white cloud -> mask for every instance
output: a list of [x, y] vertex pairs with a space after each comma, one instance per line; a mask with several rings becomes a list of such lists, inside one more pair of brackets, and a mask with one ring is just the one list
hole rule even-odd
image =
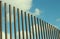
[[29, 13], [35, 16], [37, 16], [41, 14], [41, 10], [37, 8], [36, 8], [34, 12], [27, 11], [29, 12], [26, 13]]
[[6, 2], [7, 4], [11, 4], [11, 6], [14, 6], [20, 9], [20, 10], [24, 10], [25, 11], [30, 10], [30, 9], [32, 5], [32, 0], [1, 0], [2, 2]]
[[60, 22], [60, 18], [59, 18], [55, 20], [58, 22]]
[[41, 14], [41, 11], [37, 8], [36, 8], [34, 13], [32, 14], [36, 16]]

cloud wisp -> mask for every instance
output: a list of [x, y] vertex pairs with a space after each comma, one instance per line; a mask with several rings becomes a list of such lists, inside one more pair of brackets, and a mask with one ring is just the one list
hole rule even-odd
[[34, 12], [27, 11], [27, 13], [29, 13], [35, 16], [38, 16], [42, 13], [40, 9], [38, 8], [36, 8]]
[[55, 22], [60, 22], [60, 18], [59, 18], [55, 20], [57, 21]]

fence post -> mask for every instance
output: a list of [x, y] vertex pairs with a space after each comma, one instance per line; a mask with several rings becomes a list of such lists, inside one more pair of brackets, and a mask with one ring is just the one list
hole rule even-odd
[[60, 30], [59, 32], [59, 39], [60, 39]]
[[32, 29], [33, 39], [34, 39], [34, 24], [33, 15], [31, 15], [31, 19]]
[[19, 38], [20, 39], [20, 16], [19, 9], [17, 9], [18, 17], [18, 26]]
[[36, 22], [36, 16], [34, 16], [34, 21], [35, 29], [36, 39], [39, 39], [37, 37], [37, 33]]
[[23, 39], [24, 39], [24, 17], [22, 9], [21, 11], [21, 18], [22, 22], [21, 20], [22, 24], [22, 35]]
[[14, 31], [15, 39], [16, 39], [16, 16], [15, 7], [13, 7], [13, 11], [14, 17]]
[[24, 12], [25, 14], [24, 13], [25, 18], [25, 22], [26, 30], [26, 39], [28, 39], [28, 30], [27, 21], [26, 12]]
[[7, 17], [6, 7], [6, 3], [4, 3], [4, 9], [5, 13], [4, 11], [5, 15], [5, 39], [7, 39], [7, 19], [6, 15]]
[[39, 19], [37, 18], [38, 30], [38, 38], [40, 39], [40, 28], [39, 23]]
[[30, 20], [30, 14], [28, 12], [28, 23], [30, 34], [29, 32], [30, 38], [31, 39], [31, 31]]
[[9, 19], [10, 23], [10, 39], [12, 39], [12, 27], [11, 16], [11, 5], [9, 5], [9, 15], [10, 21]]
[[0, 39], [2, 39], [2, 21], [1, 23], [2, 20], [1, 15], [2, 17], [1, 6], [1, 0], [0, 2]]

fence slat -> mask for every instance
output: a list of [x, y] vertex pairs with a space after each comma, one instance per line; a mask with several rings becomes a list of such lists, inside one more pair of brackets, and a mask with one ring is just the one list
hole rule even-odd
[[53, 39], [54, 39], [54, 29], [52, 25], [52, 31], [53, 29], [52, 33]]
[[40, 39], [40, 28], [39, 23], [39, 19], [37, 18], [38, 30], [38, 35], [39, 39]]
[[49, 23], [50, 29], [49, 33], [50, 31], [49, 35], [50, 33], [50, 39], [51, 39], [51, 25]]
[[46, 39], [46, 22], [44, 20], [44, 39]]
[[23, 39], [24, 39], [24, 22], [23, 15], [23, 11], [21, 9], [21, 13], [22, 25], [22, 35]]
[[46, 39], [46, 21], [45, 23], [45, 39]]
[[55, 29], [53, 25], [53, 39], [55, 39], [55, 33], [54, 29]]
[[43, 38], [41, 39], [45, 39], [44, 36], [44, 21], [42, 19], [42, 30]]
[[44, 36], [43, 33], [44, 35], [43, 30], [44, 32], [43, 26], [44, 28], [43, 20], [40, 19], [40, 23], [41, 29], [41, 38], [44, 39]]
[[7, 16], [6, 13], [7, 15], [6, 8], [6, 3], [4, 4], [5, 12], [5, 39], [7, 39]]
[[33, 39], [34, 39], [34, 27], [33, 20], [33, 16], [31, 14], [31, 18], [32, 28]]
[[48, 24], [47, 22], [46, 29], [47, 27], [47, 32], [46, 33], [47, 37], [46, 38], [48, 39]]
[[25, 14], [25, 20], [26, 32], [26, 39], [28, 39], [28, 30], [27, 21], [26, 12], [24, 12]]
[[49, 27], [49, 39], [50, 39], [50, 23], [48, 29]]
[[49, 39], [49, 24], [47, 22], [48, 33], [48, 39]]
[[15, 39], [16, 39], [16, 16], [15, 7], [13, 7], [13, 11], [14, 17], [14, 33]]
[[9, 12], [10, 24], [10, 39], [12, 39], [12, 27], [11, 16], [11, 5], [9, 5]]
[[42, 22], [40, 18], [40, 22], [41, 34], [41, 39], [43, 39], [42, 30]]
[[60, 39], [60, 29], [59, 31], [59, 39]]
[[36, 39], [38, 39], [37, 36], [37, 30], [36, 26], [37, 28], [36, 23], [36, 17], [34, 15], [34, 21], [35, 29]]
[[30, 20], [30, 14], [28, 12], [28, 20], [29, 32], [30, 32], [29, 35], [30, 35], [30, 39], [31, 39], [31, 31]]
[[1, 8], [2, 4], [1, 6], [2, 2], [0, 0], [0, 39], [2, 39], [2, 12]]
[[19, 38], [20, 39], [20, 16], [19, 9], [17, 9], [18, 17], [18, 26]]

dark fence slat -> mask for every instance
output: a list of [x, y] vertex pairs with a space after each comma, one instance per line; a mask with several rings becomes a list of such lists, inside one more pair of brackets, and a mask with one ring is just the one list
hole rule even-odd
[[49, 25], [49, 39], [50, 39], [50, 23]]
[[52, 33], [52, 39], [53, 39], [53, 26], [51, 26], [52, 31], [51, 29]]
[[19, 39], [20, 39], [20, 16], [19, 9], [17, 9], [18, 17], [18, 27]]
[[15, 39], [16, 39], [16, 16], [15, 7], [13, 7], [13, 11], [14, 17], [14, 35]]
[[55, 29], [55, 39], [56, 39], [56, 27]]
[[32, 29], [33, 39], [34, 39], [34, 28], [33, 19], [33, 15], [31, 15], [31, 17]]
[[55, 39], [55, 30], [54, 29], [55, 29], [53, 25], [53, 38], [54, 39]]
[[40, 18], [40, 22], [41, 32], [41, 39], [43, 39], [42, 28], [42, 20]]
[[30, 14], [28, 12], [28, 20], [29, 32], [30, 32], [29, 35], [30, 35], [30, 39], [31, 39], [31, 31], [30, 20]]
[[44, 39], [44, 21], [42, 19], [42, 28], [43, 38], [41, 39]]
[[46, 39], [46, 22], [44, 20], [44, 38]]
[[50, 39], [51, 39], [51, 25], [49, 23], [50, 29], [49, 33], [50, 31], [49, 35], [50, 33]]
[[52, 27], [53, 33], [53, 39], [54, 39], [54, 27]]
[[45, 26], [45, 22], [43, 20], [43, 27], [44, 39], [45, 39], [45, 29], [46, 31]]
[[46, 33], [45, 37], [46, 35], [46, 39], [47, 39], [47, 23], [45, 22]]
[[0, 39], [2, 39], [2, 12], [1, 8], [2, 4], [1, 6], [2, 2], [0, 0]]
[[12, 39], [12, 27], [11, 16], [11, 5], [9, 5], [9, 12], [10, 24], [10, 39]]
[[24, 12], [25, 14], [25, 20], [26, 32], [26, 39], [28, 39], [28, 30], [27, 21], [26, 12]]
[[52, 39], [52, 24], [51, 26], [51, 39]]
[[46, 28], [47, 26], [47, 39], [48, 39], [48, 22]]
[[24, 39], [24, 22], [23, 15], [23, 11], [21, 9], [21, 13], [22, 25], [22, 35], [23, 39]]
[[53, 39], [53, 29], [52, 28], [53, 28], [51, 24], [51, 37]]
[[58, 28], [56, 31], [56, 39], [58, 39]]
[[59, 39], [60, 39], [60, 29], [59, 31]]
[[51, 39], [52, 39], [52, 24], [51, 26]]
[[46, 22], [44, 20], [44, 38], [46, 39]]
[[36, 17], [34, 15], [34, 21], [35, 29], [36, 39], [38, 39], [37, 34], [37, 30], [36, 21]]
[[43, 21], [41, 19], [41, 38], [43, 39]]
[[55, 32], [56, 28], [54, 26], [54, 39], [56, 39], [56, 30]]
[[7, 39], [7, 17], [6, 13], [7, 15], [6, 8], [6, 2], [4, 5], [5, 10], [4, 8], [5, 12], [5, 39]]
[[48, 39], [49, 39], [49, 24], [47, 22], [47, 26], [48, 30], [47, 28], [48, 32]]
[[39, 23], [39, 19], [37, 18], [38, 30], [38, 35], [39, 39], [40, 39], [40, 28]]

